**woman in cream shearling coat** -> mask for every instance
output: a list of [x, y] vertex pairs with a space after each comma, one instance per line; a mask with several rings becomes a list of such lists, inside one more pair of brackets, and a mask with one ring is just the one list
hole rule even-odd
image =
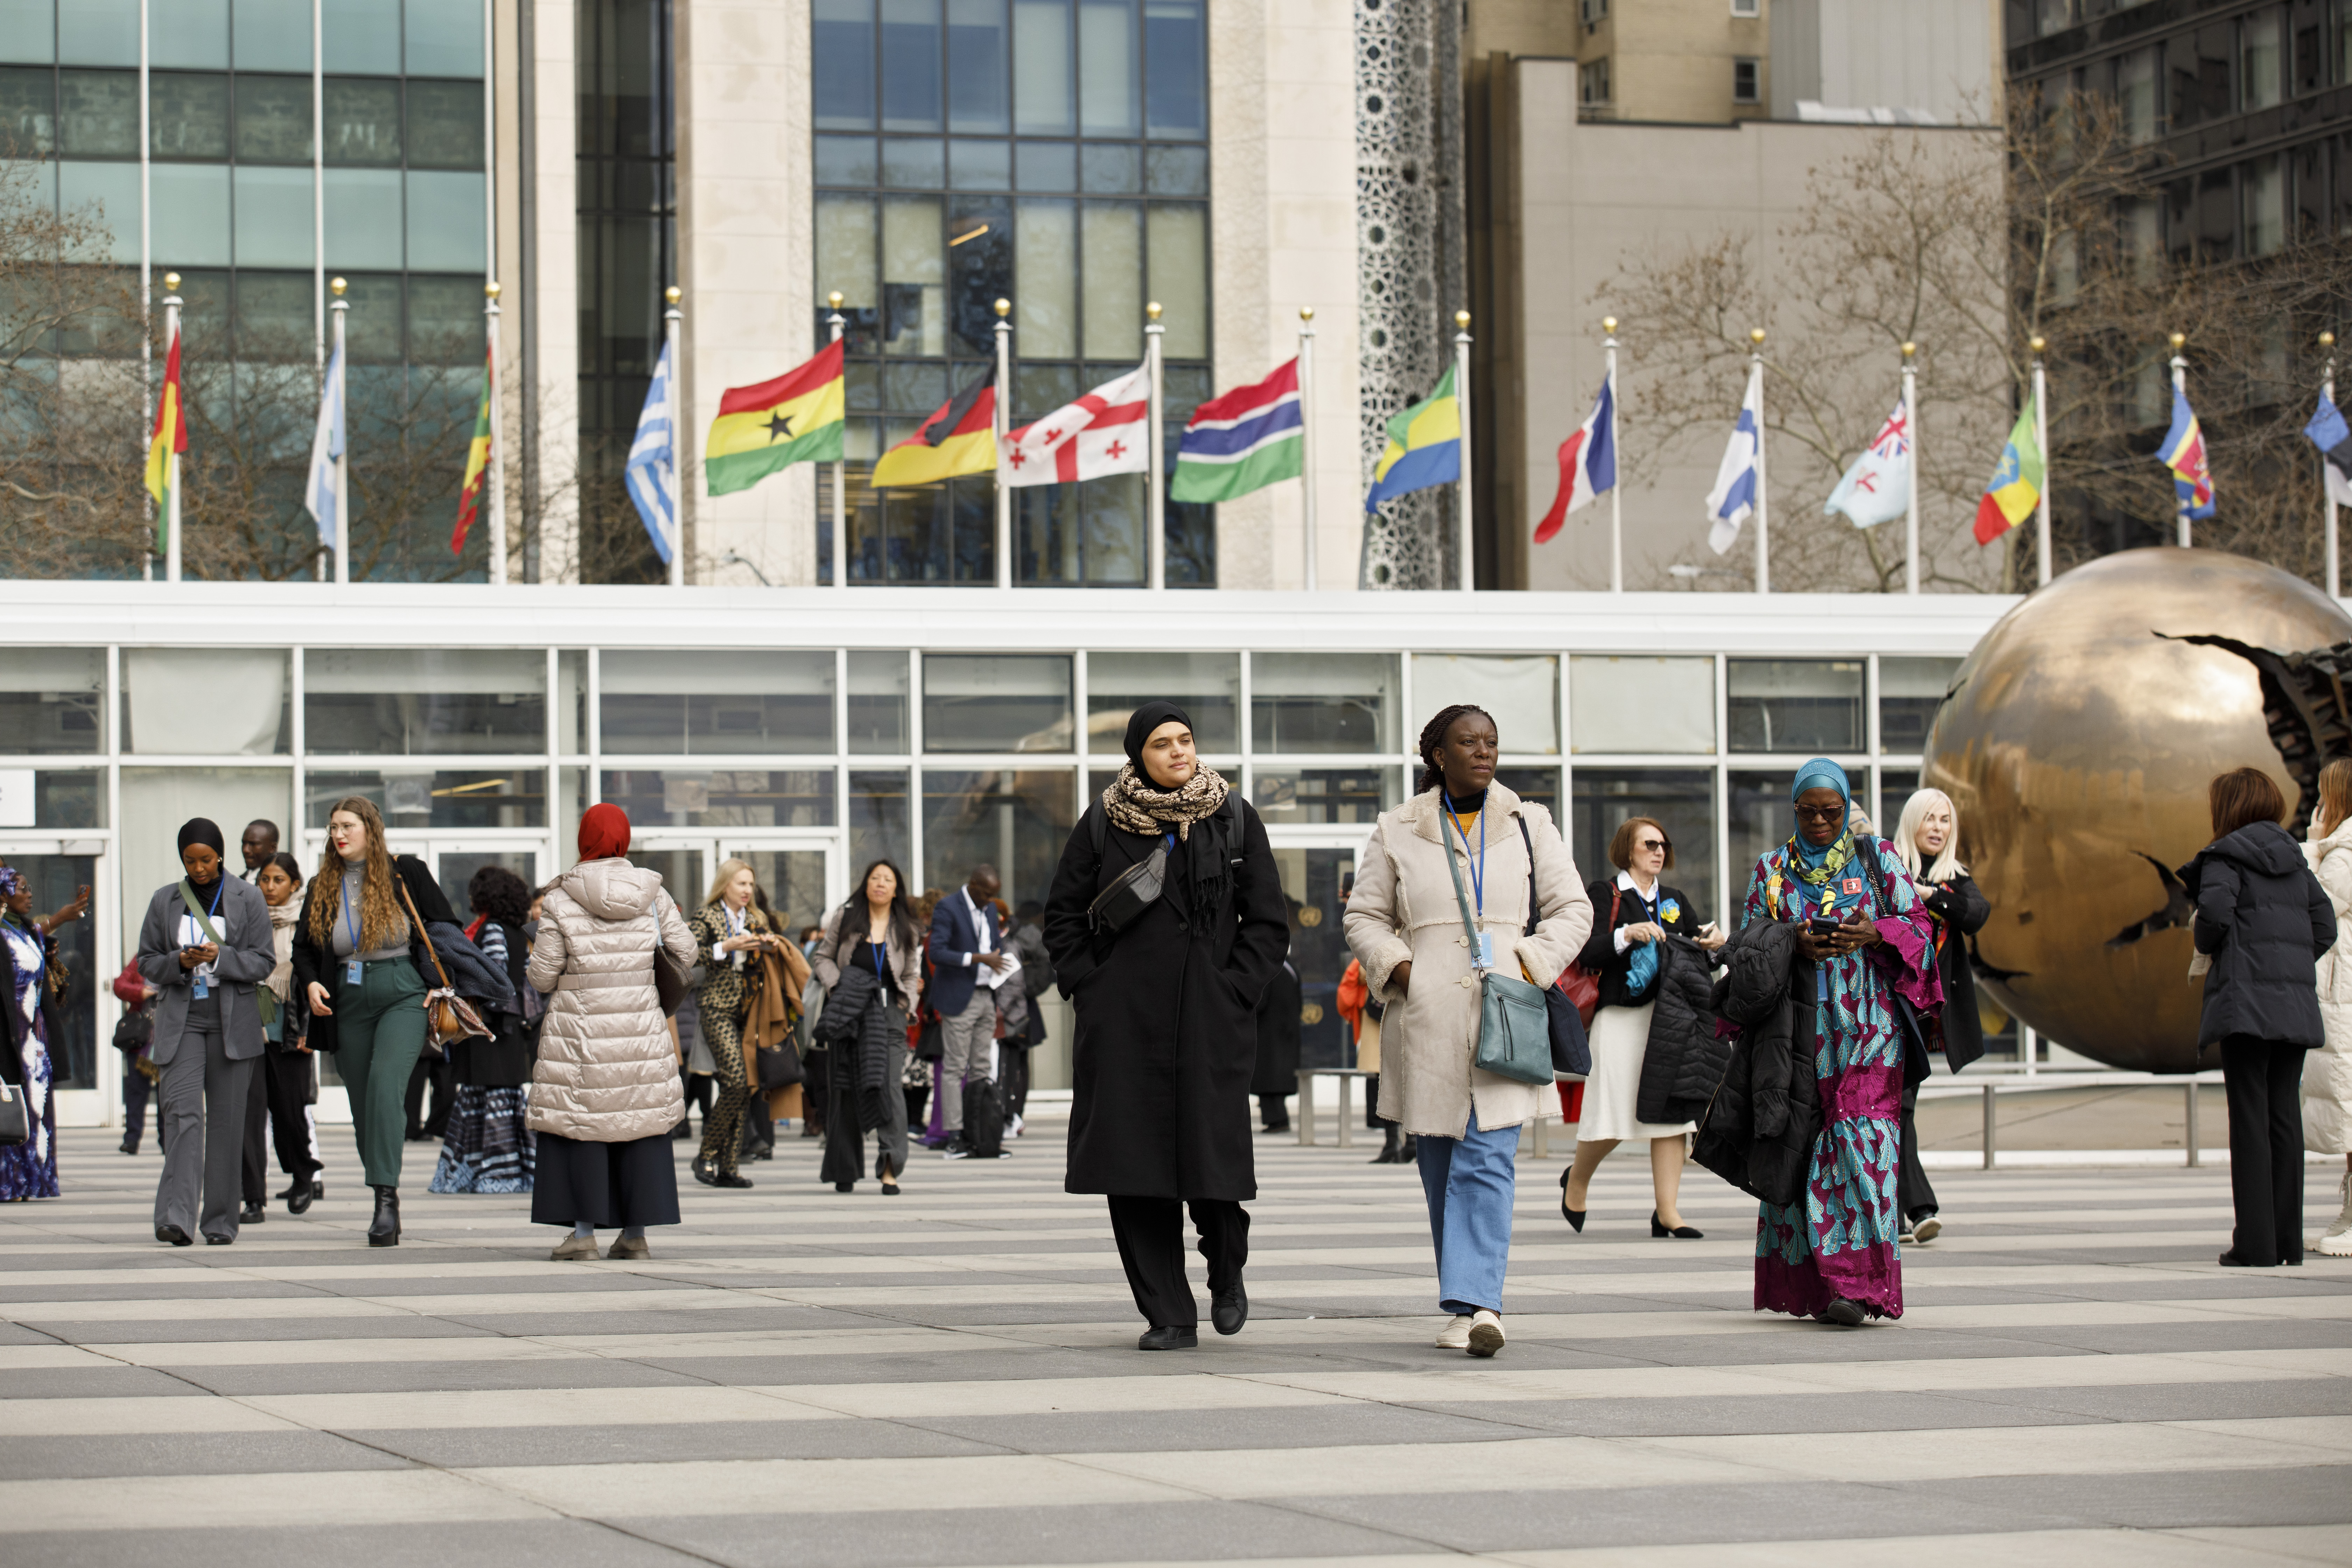
[[[1444, 709], [1423, 731], [1421, 791], [1402, 807], [1382, 815], [1367, 846], [1345, 916], [1345, 932], [1372, 996], [1387, 1005], [1381, 1032], [1381, 1111], [1414, 1137], [1438, 1260], [1441, 1309], [1454, 1315], [1437, 1345], [1489, 1357], [1503, 1345], [1500, 1303], [1508, 1247], [1517, 1145], [1524, 1123], [1559, 1111], [1550, 1084], [1528, 1085], [1483, 1071], [1473, 1065], [1482, 1002], [1447, 858], [1457, 867], [1479, 931], [1491, 939], [1496, 968], [1549, 987], [1581, 948], [1593, 919], [1589, 895], [1549, 812], [1492, 781], [1500, 742], [1492, 718], [1475, 707]], [[1531, 890], [1541, 912], [1534, 932], [1527, 931]]]

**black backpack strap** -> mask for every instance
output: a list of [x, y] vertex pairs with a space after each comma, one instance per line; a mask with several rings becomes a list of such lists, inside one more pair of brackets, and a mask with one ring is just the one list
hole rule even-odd
[[1090, 826], [1091, 844], [1098, 862], [1103, 855], [1107, 839], [1107, 814], [1102, 808], [1099, 802], [1089, 804], [1087, 811]]
[[1522, 814], [1517, 819], [1529, 863], [1529, 908], [1525, 934], [1532, 937], [1536, 932], [1539, 918], [1539, 904], [1538, 897], [1531, 835], [1526, 819]]

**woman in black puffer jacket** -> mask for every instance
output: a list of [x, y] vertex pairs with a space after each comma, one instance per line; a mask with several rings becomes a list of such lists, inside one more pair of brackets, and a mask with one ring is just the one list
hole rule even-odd
[[2219, 1047], [2228, 1101], [2235, 1229], [2231, 1247], [2218, 1259], [2224, 1266], [2267, 1267], [2302, 1264], [2303, 1156], [2299, 1084], [2305, 1052], [2325, 1044], [2316, 994], [2316, 960], [2334, 947], [2337, 928], [2331, 902], [2282, 823], [2286, 805], [2275, 782], [2258, 769], [2241, 767], [2213, 779], [2208, 799], [2215, 839], [2180, 872], [2196, 909], [2194, 948], [2208, 960], [2199, 1047]]

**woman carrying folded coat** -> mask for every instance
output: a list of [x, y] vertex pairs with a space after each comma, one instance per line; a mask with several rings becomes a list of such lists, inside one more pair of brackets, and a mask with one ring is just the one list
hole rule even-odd
[[833, 1071], [826, 1081], [830, 1105], [808, 1112], [824, 1120], [826, 1142], [819, 1176], [847, 1193], [864, 1173], [863, 1146], [866, 1132], [877, 1133], [873, 1171], [885, 1195], [898, 1195], [908, 1156], [907, 1073], [908, 1010], [921, 983], [923, 959], [920, 933], [896, 867], [885, 859], [868, 865], [856, 890], [836, 913], [811, 956], [811, 972], [828, 994], [812, 1034], [824, 1041]]
[[455, 1042], [448, 1047], [455, 1088], [441, 1153], [428, 1190], [438, 1193], [521, 1194], [533, 1190], [536, 1142], [528, 1126], [526, 1095], [541, 1013], [527, 978], [530, 942], [524, 933], [532, 893], [518, 874], [503, 867], [486, 864], [476, 871], [468, 882], [468, 902], [476, 917], [463, 933], [486, 960], [503, 972], [512, 991], [508, 1005], [482, 1005], [478, 1011], [494, 1035]]

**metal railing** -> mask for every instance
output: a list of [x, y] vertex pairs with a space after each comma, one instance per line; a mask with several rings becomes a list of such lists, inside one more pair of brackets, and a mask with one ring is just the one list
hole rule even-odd
[[2222, 1083], [2222, 1076], [2218, 1070], [2185, 1075], [2113, 1070], [2046, 1071], [1929, 1080], [1938, 1091], [1933, 1098], [1950, 1098], [1964, 1090], [1981, 1090], [1983, 1109], [1983, 1169], [1997, 1169], [1998, 1149], [1996, 1096], [2001, 1089], [2048, 1090], [2078, 1088], [2180, 1086], [2185, 1095], [2184, 1165], [2195, 1169], [2200, 1166], [2200, 1088]]

